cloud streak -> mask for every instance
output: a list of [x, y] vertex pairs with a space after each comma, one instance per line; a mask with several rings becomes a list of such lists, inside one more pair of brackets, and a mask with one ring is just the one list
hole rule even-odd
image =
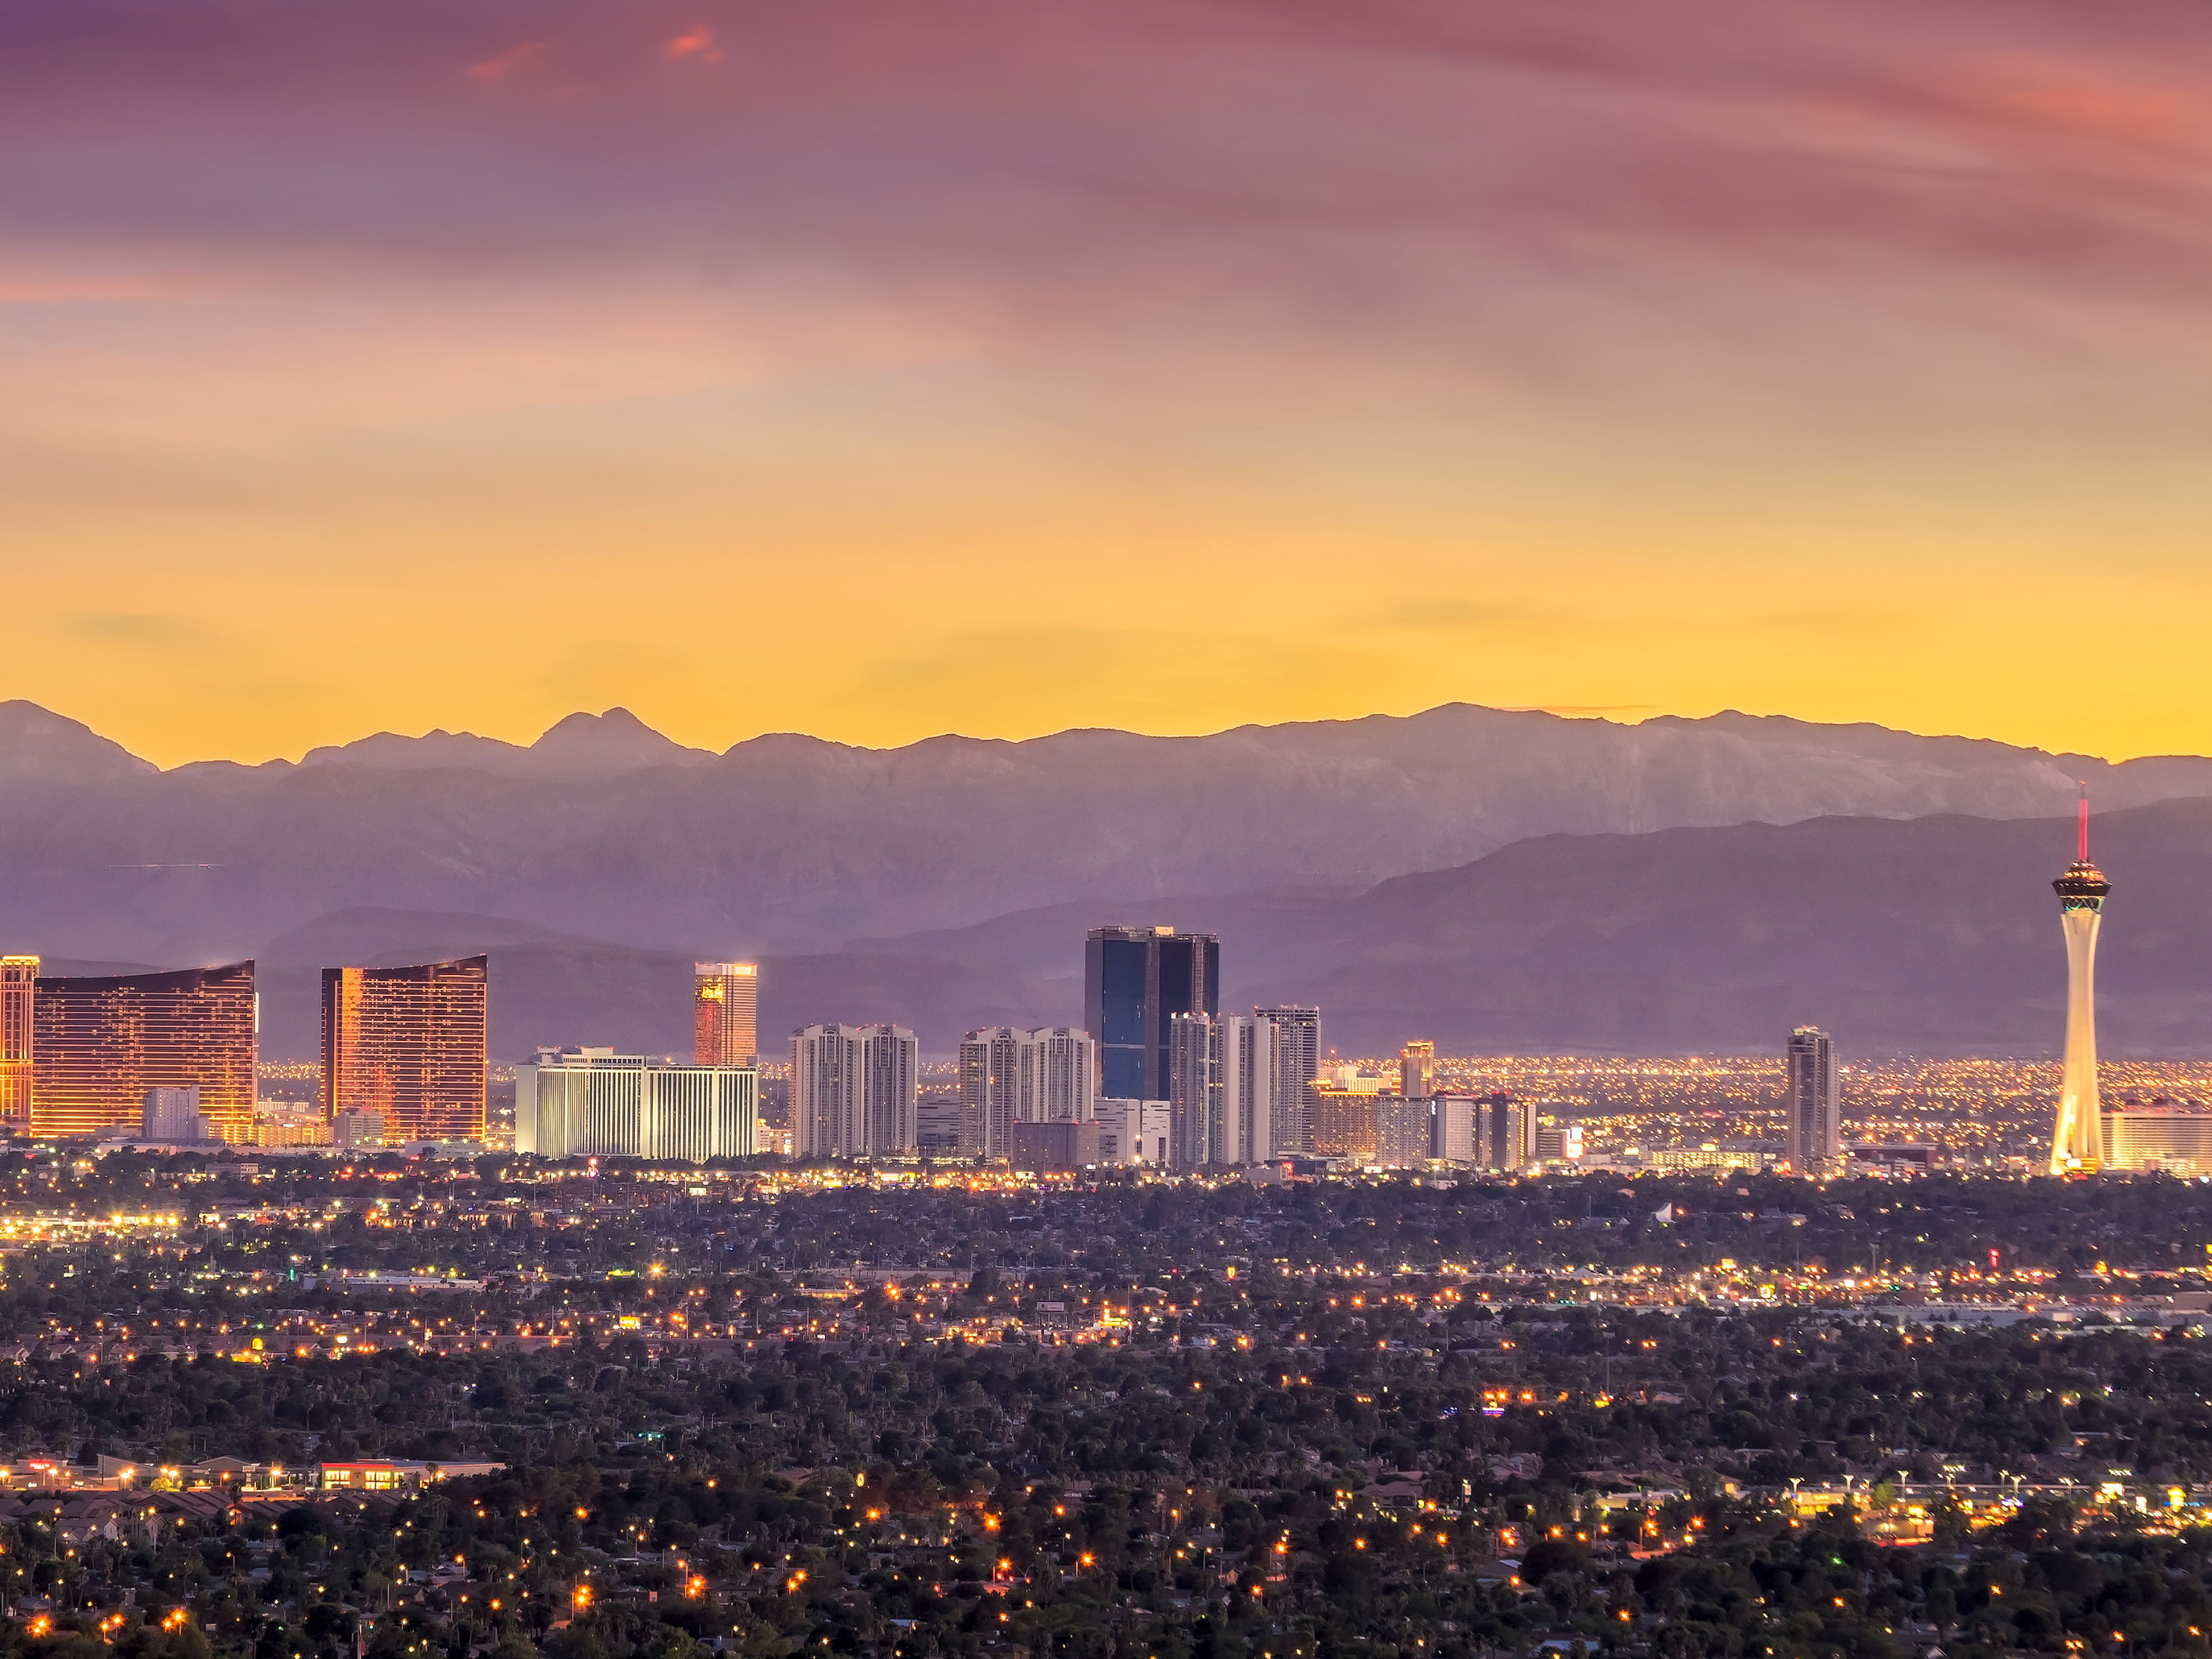
[[548, 42], [540, 40], [526, 42], [469, 66], [465, 72], [468, 80], [482, 84], [497, 84], [542, 70], [549, 60], [550, 48]]
[[724, 53], [717, 43], [712, 28], [702, 22], [673, 36], [665, 44], [662, 55], [666, 61], [675, 63], [690, 61], [708, 65], [719, 64], [724, 61]]
[[[62, 15], [21, 3], [0, 10], [0, 125], [16, 156], [4, 185], [18, 227], [57, 243], [229, 244], [440, 266], [678, 258], [742, 269], [812, 261], [869, 283], [961, 283], [1014, 314], [1172, 314], [1243, 294], [1260, 314], [1387, 331], [1394, 319], [1478, 328], [1564, 313], [1529, 290], [1609, 296], [1621, 312], [1695, 321], [1699, 279], [1737, 269], [1817, 296], [1838, 276], [1881, 303], [1887, 283], [1971, 287], [2022, 324], [2045, 300], [2179, 304], [2204, 274], [2208, 94], [2212, 29], [2177, 0], [2068, 23], [2045, 6], [1996, 3], [1966, 14], [1885, 3], [1765, 9], [1745, 0], [1661, 0], [1628, 14], [1513, 3], [1047, 5], [722, 7], [707, 19], [559, 0], [448, 9], [342, 0], [255, 27], [222, 10], [88, 0]], [[556, 60], [570, 96], [486, 108], [482, 92], [539, 76]], [[672, 72], [720, 64], [723, 76], [672, 82]]]

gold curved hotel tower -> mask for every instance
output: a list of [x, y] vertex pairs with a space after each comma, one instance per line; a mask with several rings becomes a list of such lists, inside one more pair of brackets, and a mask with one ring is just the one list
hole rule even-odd
[[344, 1111], [371, 1112], [383, 1121], [386, 1140], [482, 1140], [485, 1133], [489, 994], [488, 956], [481, 955], [443, 963], [393, 967], [325, 969], [322, 977], [323, 1103], [325, 1121], [335, 1126]]
[[757, 964], [750, 962], [701, 962], [695, 963], [695, 1064], [701, 1066], [750, 1067], [757, 1064]]
[[2088, 806], [2085, 787], [2080, 805], [2077, 860], [2052, 884], [2059, 898], [2069, 963], [2069, 992], [2063, 1073], [2050, 1166], [2052, 1175], [2096, 1170], [2105, 1162], [2095, 1039], [2094, 975], [2095, 950], [2102, 906], [2112, 885], [2088, 857]]

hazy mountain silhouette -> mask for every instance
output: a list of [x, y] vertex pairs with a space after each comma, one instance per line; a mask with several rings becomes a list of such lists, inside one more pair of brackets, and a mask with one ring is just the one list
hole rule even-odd
[[34, 703], [18, 699], [0, 702], [0, 785], [21, 787], [40, 785], [85, 785], [155, 775], [160, 769], [131, 755], [122, 745], [99, 736], [82, 723], [52, 713]]
[[[1164, 923], [1222, 936], [1224, 1006], [1317, 1001], [1330, 1044], [1346, 1053], [1390, 1053], [1409, 1036], [1434, 1038], [1446, 1052], [1737, 1053], [1775, 1048], [1792, 1024], [1820, 1023], [1857, 1054], [2049, 1054], [2060, 1044], [2065, 966], [2051, 880], [2072, 855], [2072, 823], [2062, 819], [2002, 822], [1945, 815], [1907, 821], [1826, 818], [1797, 823], [1530, 839], [1460, 867], [1397, 878], [1358, 893], [1308, 889], [1021, 912], [975, 927], [869, 941], [857, 948], [1027, 974], [1055, 987], [1055, 1009], [1079, 987], [1082, 931], [1093, 919]], [[2103, 1044], [2108, 1055], [2212, 1054], [2212, 801], [2185, 799], [2100, 817], [2095, 854], [2115, 884], [2100, 945], [2099, 982]]]
[[[1773, 1050], [1792, 1024], [1820, 1023], [1852, 1054], [2052, 1054], [2058, 1046], [2065, 974], [2051, 879], [2072, 853], [2067, 820], [1997, 821], [1947, 816], [1913, 820], [1849, 819], [1523, 841], [1468, 865], [1356, 888], [1311, 888], [1041, 907], [968, 927], [859, 942], [846, 951], [763, 958], [762, 1042], [778, 1055], [792, 1028], [818, 1020], [892, 1020], [915, 1027], [930, 1053], [945, 1053], [971, 1026], [1077, 1023], [1085, 929], [1113, 919], [1218, 933], [1223, 940], [1224, 1007], [1318, 1001], [1329, 1043], [1345, 1054], [1389, 1054], [1410, 1036], [1435, 1039], [1446, 1052], [1737, 1053]], [[412, 962], [490, 951], [495, 1054], [510, 1060], [538, 1042], [602, 1042], [659, 1054], [687, 1049], [690, 955], [583, 939], [501, 918], [359, 909], [323, 918], [260, 951], [266, 1052], [311, 1054], [319, 965]], [[2102, 817], [2097, 854], [2115, 884], [2100, 957], [2101, 1030], [2107, 1054], [2212, 1054], [2212, 801], [2176, 801]]]
[[302, 767], [358, 766], [395, 771], [433, 769], [476, 771], [495, 776], [559, 781], [617, 777], [654, 765], [695, 765], [714, 760], [712, 751], [685, 748], [650, 728], [628, 710], [616, 707], [597, 715], [581, 712], [565, 717], [527, 747], [471, 734], [434, 731], [417, 738], [385, 732], [340, 745], [319, 747], [308, 752], [300, 763]]
[[1529, 836], [1803, 820], [1825, 815], [2032, 817], [2064, 811], [2075, 776], [2089, 777], [2103, 805], [2212, 791], [2212, 762], [2188, 757], [2106, 763], [1973, 740], [1732, 714], [1628, 725], [1454, 705], [1415, 716], [1256, 727], [1185, 739], [1085, 730], [1019, 743], [946, 737], [883, 751], [774, 734], [709, 757], [672, 744], [621, 711], [570, 717], [527, 748], [460, 734], [371, 738], [291, 763], [201, 763], [159, 772], [80, 726], [21, 702], [0, 705], [0, 945], [74, 957], [192, 963], [246, 955], [326, 914], [366, 907], [507, 917], [565, 934], [672, 951], [816, 954], [856, 938], [961, 924], [1036, 905], [1244, 892], [1288, 884], [1351, 886], [1465, 863]]

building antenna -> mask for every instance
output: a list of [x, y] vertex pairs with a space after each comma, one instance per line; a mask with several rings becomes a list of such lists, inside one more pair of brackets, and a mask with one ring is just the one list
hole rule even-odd
[[2078, 847], [2077, 861], [2086, 865], [2089, 860], [2089, 807], [2086, 781], [2079, 781], [2080, 793], [2078, 824]]

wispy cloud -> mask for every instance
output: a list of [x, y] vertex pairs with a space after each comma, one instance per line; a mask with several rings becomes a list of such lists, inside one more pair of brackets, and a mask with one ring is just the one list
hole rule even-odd
[[472, 64], [465, 71], [468, 79], [481, 83], [500, 83], [544, 68], [550, 55], [550, 43], [540, 40], [520, 44], [495, 56]]
[[702, 23], [674, 35], [665, 44], [663, 55], [668, 62], [694, 61], [708, 64], [718, 64], [724, 61], [724, 54], [710, 27]]
[[202, 650], [217, 642], [216, 631], [198, 618], [172, 613], [102, 611], [78, 613], [61, 618], [64, 630], [80, 639], [98, 643], [159, 651]]

